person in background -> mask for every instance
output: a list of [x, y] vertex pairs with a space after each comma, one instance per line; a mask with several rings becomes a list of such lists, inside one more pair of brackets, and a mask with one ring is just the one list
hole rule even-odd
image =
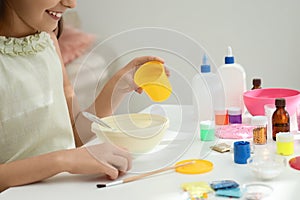
[[[68, 79], [62, 60], [56, 36], [62, 30], [55, 30], [65, 11], [69, 8], [74, 8], [77, 0], [49, 0], [45, 1], [27, 0], [0, 0], [0, 90], [1, 94], [0, 103], [0, 192], [10, 187], [33, 183], [46, 179], [62, 172], [68, 172], [74, 174], [105, 174], [112, 179], [116, 179], [120, 174], [129, 170], [132, 164], [130, 153], [124, 149], [105, 143], [88, 146], [84, 145], [93, 135], [90, 130], [91, 122], [84, 118], [79, 107], [72, 87]], [[164, 63], [160, 57], [145, 56], [134, 59], [116, 73], [106, 84], [91, 106], [86, 111], [91, 112], [100, 117], [111, 115], [125, 95], [129, 92], [135, 91], [141, 94], [142, 90], [133, 83], [133, 74], [138, 67], [146, 62], [154, 60]]]

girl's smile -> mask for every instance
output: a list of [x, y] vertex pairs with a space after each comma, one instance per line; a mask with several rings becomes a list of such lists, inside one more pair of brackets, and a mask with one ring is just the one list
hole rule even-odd
[[46, 11], [53, 19], [58, 20], [62, 17], [63, 13], [63, 12], [54, 11], [46, 10]]
[[6, 9], [9, 15], [5, 15], [7, 17], [0, 21], [0, 25], [1, 29], [0, 31], [0, 35], [4, 35], [14, 37], [21, 37], [33, 34], [40, 31], [51, 32], [57, 28], [58, 22], [62, 17], [64, 12], [69, 8], [74, 8], [76, 5], [76, 0], [20, 0], [1, 0], [6, 2], [7, 7]]

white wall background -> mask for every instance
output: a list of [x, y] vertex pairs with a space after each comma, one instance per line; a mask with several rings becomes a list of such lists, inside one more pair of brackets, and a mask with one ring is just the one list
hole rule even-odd
[[[300, 14], [299, 10], [300, 6], [300, 1], [296, 0], [185, 0], [154, 0], [150, 1], [142, 0], [128, 0], [124, 1], [116, 0], [78, 0], [78, 6], [76, 9], [80, 16], [82, 23], [82, 28], [86, 31], [98, 34], [103, 39], [107, 38], [120, 32], [134, 28], [145, 27], [163, 27], [178, 31], [192, 38], [201, 44], [206, 50], [216, 66], [220, 66], [223, 62], [227, 49], [228, 45], [232, 46], [236, 61], [244, 67], [247, 75], [247, 80], [248, 88], [251, 88], [253, 77], [261, 77], [263, 82], [263, 87], [284, 87], [300, 89], [300, 56], [299, 52], [300, 44]], [[186, 102], [190, 102], [191, 98], [186, 94]]]

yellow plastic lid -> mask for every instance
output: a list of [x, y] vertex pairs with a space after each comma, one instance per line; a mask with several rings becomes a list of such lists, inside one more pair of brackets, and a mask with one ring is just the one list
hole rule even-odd
[[189, 162], [193, 162], [195, 163], [184, 166], [176, 168], [176, 172], [177, 172], [185, 174], [200, 174], [208, 172], [212, 170], [213, 168], [213, 163], [209, 162], [211, 161], [196, 159], [192, 159], [188, 160], [184, 160], [176, 163], [175, 165], [183, 164]]

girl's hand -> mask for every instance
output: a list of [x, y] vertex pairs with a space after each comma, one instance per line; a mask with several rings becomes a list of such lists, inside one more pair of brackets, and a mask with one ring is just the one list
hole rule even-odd
[[[163, 59], [159, 57], [149, 56], [144, 56], [142, 57], [138, 57], [134, 59], [130, 62], [117, 73], [118, 74], [115, 75], [119, 77], [118, 82], [116, 85], [117, 92], [118, 91], [125, 92], [127, 93], [132, 91], [136, 91], [138, 93], [142, 93], [143, 90], [135, 84], [134, 79], [134, 75], [137, 69], [142, 65], [147, 62], [152, 61], [157, 61], [163, 63], [164, 63], [164, 60]], [[165, 71], [168, 77], [170, 74], [169, 70], [165, 68]]]
[[[119, 105], [124, 97], [130, 92], [135, 91], [138, 93], [142, 93], [143, 90], [136, 85], [134, 81], [134, 75], [137, 69], [142, 65], [147, 62], [152, 61], [157, 61], [163, 63], [165, 62], [161, 58], [152, 56], [145, 56], [139, 57], [134, 59], [116, 73], [105, 85], [93, 104], [86, 110], [95, 114], [100, 117], [110, 116]], [[169, 76], [169, 70], [165, 69], [167, 76]]]
[[120, 173], [126, 172], [130, 169], [132, 164], [132, 160], [130, 154], [126, 151], [120, 148], [109, 143], [103, 143], [99, 144], [75, 149], [67, 150], [64, 159], [66, 160], [67, 164], [66, 164], [68, 172], [74, 174], [98, 174], [103, 173], [107, 175], [112, 179], [116, 179]]

